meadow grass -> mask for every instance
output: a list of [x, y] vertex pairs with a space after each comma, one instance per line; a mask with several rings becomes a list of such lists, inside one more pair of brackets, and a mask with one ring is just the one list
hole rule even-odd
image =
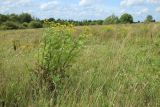
[[[35, 76], [32, 71], [36, 68], [36, 59], [35, 55], [37, 52], [43, 33], [43, 29], [39, 29], [4, 31], [0, 31], [0, 98], [1, 106], [8, 107], [159, 107], [160, 105], [160, 30], [160, 24], [134, 24], [99, 26], [77, 27], [77, 34], [85, 29], [89, 35], [86, 39], [86, 42], [84, 47], [78, 55], [71, 67], [67, 72], [69, 77], [64, 81], [64, 85], [61, 90], [62, 90], [57, 97], [56, 102], [54, 102], [54, 98], [51, 93], [46, 91], [46, 87], [40, 88]], [[14, 51], [14, 45], [18, 48]]]

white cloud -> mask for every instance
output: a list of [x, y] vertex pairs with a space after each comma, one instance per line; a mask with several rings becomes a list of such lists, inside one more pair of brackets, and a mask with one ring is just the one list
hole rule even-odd
[[157, 4], [155, 3], [160, 3], [160, 0], [147, 0], [148, 3]]
[[140, 15], [145, 14], [149, 12], [149, 9], [147, 8], [145, 8], [143, 9], [136, 13], [138, 14], [136, 15]]
[[122, 6], [131, 6], [143, 4], [155, 4], [160, 3], [160, 0], [122, 0], [120, 4]]
[[124, 14], [126, 11], [127, 10], [123, 9], [120, 11], [120, 14]]
[[80, 0], [79, 5], [81, 6], [85, 6], [91, 4], [93, 0]]
[[19, 1], [15, 0], [6, 0], [2, 2], [7, 5], [15, 5], [13, 4], [20, 5], [24, 5], [31, 2], [31, 0], [17, 0]]
[[93, 5], [101, 4], [106, 0], [80, 0], [79, 3], [80, 6], [84, 6]]
[[42, 3], [40, 6], [40, 9], [45, 10], [47, 10], [55, 6], [56, 5], [58, 5], [58, 1], [54, 0], [56, 1], [51, 1], [46, 3]]
[[144, 0], [122, 0], [120, 4], [122, 6], [130, 6], [142, 4], [144, 3]]
[[160, 12], [160, 7], [157, 7], [156, 10], [158, 12]]

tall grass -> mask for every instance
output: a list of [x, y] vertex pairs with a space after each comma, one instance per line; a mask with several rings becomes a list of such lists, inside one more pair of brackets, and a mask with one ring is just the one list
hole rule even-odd
[[[5, 105], [7, 107], [11, 106], [28, 107], [47, 107], [51, 106], [60, 107], [160, 107], [160, 35], [160, 31], [159, 33], [160, 25], [158, 24], [137, 24], [133, 25], [118, 25], [100, 26], [96, 26], [84, 28], [77, 28], [76, 36], [82, 31], [86, 30], [89, 35], [86, 39], [85, 47], [81, 51], [70, 68], [65, 73], [69, 76], [65, 80], [61, 88], [62, 92], [57, 95], [57, 103], [54, 102], [54, 97], [49, 95], [48, 91], [46, 86], [40, 87], [36, 79], [36, 75], [32, 74], [32, 69], [35, 69], [35, 60], [36, 60], [34, 55], [38, 52], [39, 42], [41, 40], [42, 36], [41, 30], [1, 31], [0, 34], [0, 81], [1, 81], [0, 96], [1, 105]], [[13, 48], [13, 40], [20, 40], [20, 47], [16, 52]]]

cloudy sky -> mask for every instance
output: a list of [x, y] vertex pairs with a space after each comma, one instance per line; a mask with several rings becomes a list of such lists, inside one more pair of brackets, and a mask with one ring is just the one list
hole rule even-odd
[[112, 14], [119, 16], [124, 13], [129, 13], [133, 15], [136, 22], [138, 20], [142, 21], [147, 16], [145, 15], [151, 14], [155, 19], [160, 21], [160, 0], [0, 0], [0, 13], [3, 14], [15, 13], [20, 14], [18, 13], [26, 12], [30, 13], [34, 16], [42, 19], [51, 17], [65, 19], [83, 20], [86, 19], [103, 19]]

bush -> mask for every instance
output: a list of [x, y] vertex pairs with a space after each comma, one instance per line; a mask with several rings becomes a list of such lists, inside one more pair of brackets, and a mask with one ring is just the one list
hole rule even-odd
[[28, 23], [32, 21], [33, 19], [31, 15], [27, 13], [23, 13], [19, 15], [19, 18], [21, 23], [26, 22]]
[[19, 16], [16, 14], [9, 14], [11, 15], [7, 15], [9, 19], [8, 18], [9, 21], [18, 22], [20, 21]]
[[53, 26], [47, 29], [44, 35], [43, 41], [42, 42], [41, 47], [39, 51], [38, 64], [39, 65], [38, 68], [37, 72], [36, 72], [43, 82], [44, 80], [47, 85], [49, 90], [49, 92], [53, 92], [53, 90], [56, 94], [61, 88], [63, 86], [64, 80], [67, 76], [66, 72], [67, 70], [71, 65], [73, 61], [73, 60], [79, 51], [80, 47], [81, 48], [83, 41], [82, 42], [83, 36], [74, 37], [73, 34], [74, 29], [75, 28], [62, 25], [55, 26]]
[[8, 21], [2, 24], [2, 29], [7, 30], [15, 29], [19, 29], [20, 28], [18, 23], [12, 22], [13, 21]]
[[29, 27], [32, 28], [42, 28], [43, 26], [41, 22], [37, 21], [33, 21], [29, 23]]
[[0, 24], [2, 24], [2, 23], [7, 21], [8, 20], [8, 16], [6, 15], [0, 14]]
[[120, 22], [125, 24], [128, 23], [133, 23], [133, 19], [132, 15], [131, 15], [127, 13], [123, 14], [120, 18]]
[[145, 20], [144, 22], [146, 23], [155, 22], [155, 19], [154, 21], [152, 15], [148, 15]]
[[113, 15], [108, 17], [104, 20], [103, 24], [115, 24], [119, 23], [119, 18], [117, 16]]
[[29, 27], [28, 26], [28, 23], [25, 22], [21, 25], [25, 28]]

